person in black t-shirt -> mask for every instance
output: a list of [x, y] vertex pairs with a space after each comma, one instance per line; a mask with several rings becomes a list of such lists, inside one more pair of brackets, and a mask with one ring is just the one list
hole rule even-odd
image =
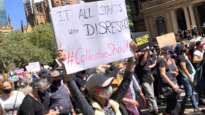
[[158, 114], [158, 112], [159, 112], [157, 103], [154, 93], [154, 77], [152, 73], [152, 70], [155, 66], [156, 68], [156, 61], [153, 56], [152, 58], [152, 53], [149, 49], [145, 51], [143, 57], [140, 61], [141, 75], [138, 75], [141, 77], [142, 81], [142, 86], [146, 96], [148, 100], [149, 107], [149, 111], [153, 113], [154, 114]]
[[48, 88], [48, 81], [45, 79], [40, 79], [38, 80], [33, 82], [32, 86], [33, 90], [32, 93], [28, 94], [24, 99], [18, 111], [18, 115], [57, 115], [59, 114], [58, 110], [49, 110], [49, 112], [46, 111], [44, 105], [43, 105], [41, 97], [45, 92]]
[[158, 60], [158, 67], [160, 75], [162, 79], [160, 84], [162, 88], [162, 91], [165, 95], [167, 103], [166, 108], [166, 114], [175, 115], [179, 115], [180, 110], [178, 109], [180, 109], [179, 105], [181, 105], [177, 103], [177, 94], [183, 91], [178, 87], [176, 76], [178, 75], [178, 71], [175, 62], [170, 56], [166, 50], [162, 50], [161, 54]]

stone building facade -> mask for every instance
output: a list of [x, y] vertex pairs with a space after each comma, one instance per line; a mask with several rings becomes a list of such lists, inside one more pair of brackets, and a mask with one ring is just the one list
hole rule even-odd
[[196, 27], [204, 27], [205, 25], [205, 0], [145, 0], [142, 2], [142, 6], [141, 13], [143, 13], [146, 27], [149, 32], [154, 36], [160, 35], [166, 33], [173, 32], [177, 32], [181, 30], [189, 30]]
[[[46, 24], [44, 23], [50, 22], [49, 13], [49, 5], [48, 0], [25, 0], [24, 4], [25, 12], [28, 23], [32, 26], [42, 24]], [[69, 4], [73, 4], [77, 2], [77, 0], [51, 0], [53, 8], [54, 7], [56, 7], [65, 5]]]

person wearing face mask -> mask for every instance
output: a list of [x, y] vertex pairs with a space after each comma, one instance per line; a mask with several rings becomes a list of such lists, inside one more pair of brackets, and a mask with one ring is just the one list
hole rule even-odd
[[0, 98], [0, 103], [2, 106], [6, 113], [6, 114], [10, 114], [15, 115], [17, 111], [17, 110], [21, 104], [25, 96], [23, 93], [18, 91], [14, 90], [14, 84], [13, 82], [9, 80], [6, 80], [2, 82], [3, 84], [2, 83], [3, 87], [2, 92], [3, 92], [2, 96]]
[[61, 75], [59, 71], [55, 70], [54, 70], [50, 72], [51, 82], [52, 82], [51, 85], [48, 90], [50, 97], [50, 108], [53, 109], [58, 108], [60, 112], [60, 115], [74, 115], [76, 114], [73, 108], [73, 105], [71, 101], [70, 91], [69, 91], [67, 86], [63, 83]]
[[49, 84], [47, 80], [48, 79], [38, 79], [32, 82], [32, 92], [28, 94], [27, 94], [18, 110], [18, 114], [16, 115], [57, 115], [59, 114], [59, 110], [50, 109], [48, 111], [47, 108], [44, 103], [45, 100], [43, 100], [43, 96], [45, 96], [45, 93], [48, 88]]
[[134, 63], [131, 63], [127, 64], [123, 80], [122, 82], [116, 91], [113, 91], [113, 89], [111, 85], [113, 78], [108, 75], [106, 75], [102, 73], [97, 73], [91, 74], [88, 78], [86, 85], [86, 88], [88, 92], [88, 96], [92, 106], [94, 110], [94, 115], [124, 115], [120, 109], [120, 104], [118, 103], [122, 102], [123, 97], [125, 96], [130, 84], [131, 80], [131, 75], [134, 71]]
[[88, 94], [90, 98], [91, 104], [95, 110], [95, 115], [106, 115], [106, 113], [110, 113], [110, 115], [116, 115], [114, 114], [121, 115], [121, 112], [119, 110], [119, 104], [116, 102], [112, 100], [109, 100], [109, 99], [112, 94], [112, 88], [109, 84], [112, 82], [113, 78], [114, 77], [111, 77], [109, 78], [102, 74], [94, 74], [89, 77], [87, 82], [86, 85], [86, 89], [88, 90]]

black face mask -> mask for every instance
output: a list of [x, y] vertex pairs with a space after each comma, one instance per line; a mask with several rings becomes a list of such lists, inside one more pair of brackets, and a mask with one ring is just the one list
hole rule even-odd
[[41, 97], [45, 96], [47, 94], [44, 92], [38, 91], [38, 95]]
[[57, 80], [55, 80], [52, 82], [52, 86], [53, 85], [57, 87], [61, 85], [61, 79]]
[[4, 89], [1, 91], [5, 94], [10, 94], [12, 90], [13, 89]]

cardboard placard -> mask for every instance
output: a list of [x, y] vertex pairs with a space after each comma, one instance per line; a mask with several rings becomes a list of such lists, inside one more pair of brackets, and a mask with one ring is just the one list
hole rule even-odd
[[169, 46], [176, 46], [177, 42], [176, 41], [176, 37], [174, 33], [170, 33], [166, 34], [156, 37], [158, 44], [159, 48], [161, 48]]

